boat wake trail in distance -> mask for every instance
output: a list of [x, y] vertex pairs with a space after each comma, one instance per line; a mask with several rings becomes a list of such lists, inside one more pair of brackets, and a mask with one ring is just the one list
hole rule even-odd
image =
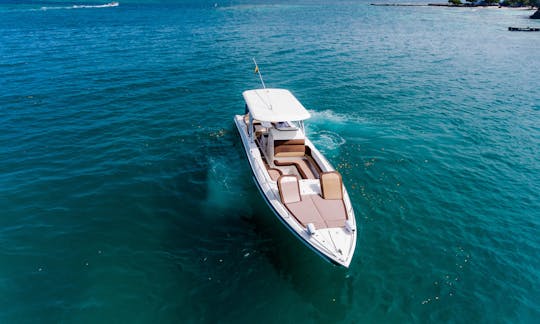
[[106, 8], [117, 7], [119, 6], [119, 2], [111, 2], [106, 4], [98, 5], [76, 5], [60, 7], [42, 7], [38, 10], [58, 10], [77, 9], [85, 9]]

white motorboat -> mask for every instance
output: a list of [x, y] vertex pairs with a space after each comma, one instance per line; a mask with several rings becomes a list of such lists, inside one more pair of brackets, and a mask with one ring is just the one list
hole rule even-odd
[[311, 117], [309, 113], [290, 91], [283, 89], [264, 89], [247, 90], [243, 94], [246, 104], [245, 114], [234, 117], [253, 175], [254, 181], [268, 205], [282, 223], [310, 248], [331, 263], [348, 267], [355, 251], [357, 233], [354, 212], [346, 189], [343, 185], [341, 176], [306, 136], [303, 121]]

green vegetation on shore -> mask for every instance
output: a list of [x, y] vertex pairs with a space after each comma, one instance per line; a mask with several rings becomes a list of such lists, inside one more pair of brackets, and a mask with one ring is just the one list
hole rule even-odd
[[462, 7], [468, 7], [491, 6], [507, 7], [516, 8], [529, 7], [532, 9], [536, 7], [538, 10], [534, 14], [529, 17], [532, 19], [540, 19], [540, 0], [505, 0], [501, 3], [500, 0], [484, 0], [479, 2], [474, 0], [466, 0], [467, 3], [462, 3], [461, 0], [448, 0], [449, 6]]
[[537, 7], [537, 9], [540, 5], [540, 0], [504, 0], [501, 4], [501, 6], [514, 7]]
[[457, 6], [474, 6], [472, 7], [481, 6], [493, 6], [497, 5], [505, 7], [533, 7], [540, 8], [540, 0], [505, 0], [501, 2], [498, 0], [482, 0], [484, 1], [466, 0], [465, 4], [460, 0], [448, 0], [449, 4]]

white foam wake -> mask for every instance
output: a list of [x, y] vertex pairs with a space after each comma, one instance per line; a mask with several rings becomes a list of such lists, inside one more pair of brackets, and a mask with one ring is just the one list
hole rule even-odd
[[341, 136], [338, 133], [326, 130], [323, 130], [313, 134], [313, 140], [319, 148], [320, 147], [330, 150], [333, 150], [338, 148], [346, 143], [346, 139]]
[[102, 8], [118, 7], [120, 2], [110, 2], [110, 3], [99, 5], [77, 5], [61, 7], [41, 7], [40, 10], [46, 10], [73, 9], [83, 9]]
[[342, 114], [337, 113], [331, 110], [325, 110], [321, 111], [309, 110], [309, 111], [312, 117], [311, 116], [311, 121], [323, 121], [325, 122], [330, 121], [336, 123], [342, 123], [346, 122], [350, 120], [350, 116], [349, 116]]

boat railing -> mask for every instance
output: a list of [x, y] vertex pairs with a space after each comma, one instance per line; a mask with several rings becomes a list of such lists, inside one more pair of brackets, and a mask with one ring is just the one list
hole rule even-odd
[[[352, 203], [350, 199], [350, 197], [347, 191], [344, 186], [344, 192], [343, 201], [344, 201], [348, 216], [354, 216], [354, 213]], [[355, 217], [352, 217], [350, 218], [355, 219]]]
[[[273, 191], [277, 189], [277, 183], [273, 182], [270, 176], [266, 167], [261, 166], [257, 161], [254, 161], [255, 168], [256, 168], [259, 173], [260, 173], [268, 180], [267, 183]], [[259, 152], [262, 152], [263, 157], [268, 161], [267, 159], [267, 155], [264, 151], [260, 145], [261, 144], [258, 138], [257, 138], [255, 143]]]
[[271, 161], [268, 158], [267, 153], [262, 143], [259, 138], [255, 138], [255, 141], [256, 145], [259, 149], [259, 150], [262, 154], [265, 160], [268, 162]]

